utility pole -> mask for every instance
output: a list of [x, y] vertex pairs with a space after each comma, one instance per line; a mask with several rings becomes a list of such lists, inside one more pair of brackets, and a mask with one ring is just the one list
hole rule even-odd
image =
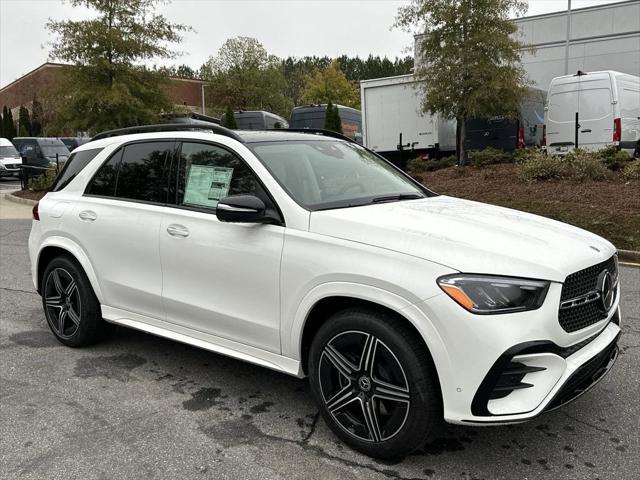
[[568, 0], [567, 18], [566, 31], [565, 57], [565, 75], [569, 75], [569, 51], [570, 47], [571, 27], [571, 0]]

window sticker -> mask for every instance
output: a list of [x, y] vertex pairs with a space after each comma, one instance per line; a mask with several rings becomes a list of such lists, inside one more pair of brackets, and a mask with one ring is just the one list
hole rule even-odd
[[220, 199], [228, 195], [234, 168], [223, 167], [219, 167], [208, 165], [191, 165], [188, 174], [183, 204], [208, 207], [215, 207]]

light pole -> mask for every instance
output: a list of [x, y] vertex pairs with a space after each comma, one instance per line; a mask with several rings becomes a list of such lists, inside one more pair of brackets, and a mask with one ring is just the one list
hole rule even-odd
[[571, 26], [571, 0], [568, 0], [567, 18], [566, 33], [565, 56], [565, 75], [569, 75], [569, 50], [570, 46]]

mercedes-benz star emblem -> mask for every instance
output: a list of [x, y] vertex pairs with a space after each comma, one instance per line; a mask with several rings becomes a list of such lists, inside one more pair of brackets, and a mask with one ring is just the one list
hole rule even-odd
[[360, 389], [366, 392], [368, 392], [371, 388], [371, 381], [366, 377], [361, 377], [359, 380], [359, 385]]
[[615, 297], [615, 291], [613, 283], [613, 279], [611, 273], [607, 270], [603, 270], [600, 275], [598, 279], [598, 283], [600, 291], [602, 306], [605, 311], [609, 311], [613, 305]]

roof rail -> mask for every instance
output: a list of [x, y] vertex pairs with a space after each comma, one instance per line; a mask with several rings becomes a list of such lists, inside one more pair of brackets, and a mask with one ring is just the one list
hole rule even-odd
[[[309, 128], [290, 128], [281, 130], [285, 131], [301, 133], [306, 133], [324, 136], [331, 137], [344, 140], [353, 143], [357, 143], [355, 140], [342, 134], [329, 130], [325, 129]], [[277, 128], [273, 130], [278, 130]]]
[[93, 141], [106, 138], [139, 133], [167, 132], [176, 131], [188, 131], [205, 130], [217, 134], [226, 136], [234, 139], [240, 142], [245, 143], [241, 137], [231, 130], [216, 124], [207, 125], [187, 124], [170, 124], [145, 125], [118, 129], [102, 132], [94, 136], [90, 141]]

